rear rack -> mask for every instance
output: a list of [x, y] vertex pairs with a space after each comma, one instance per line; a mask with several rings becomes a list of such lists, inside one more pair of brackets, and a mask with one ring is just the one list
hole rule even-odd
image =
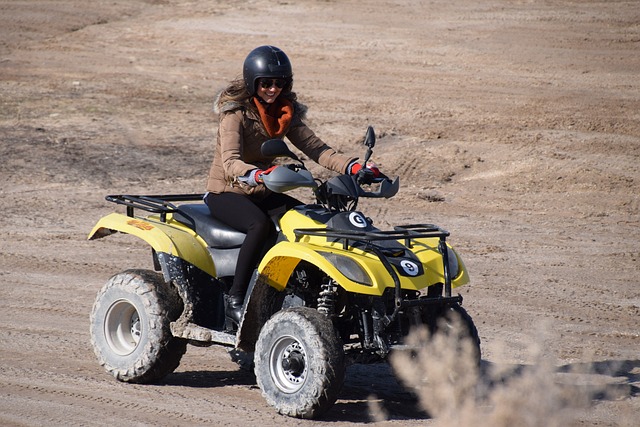
[[134, 217], [134, 210], [138, 209], [153, 213], [159, 213], [162, 222], [166, 222], [166, 214], [175, 212], [178, 208], [171, 202], [202, 201], [204, 194], [180, 194], [178, 195], [125, 195], [109, 195], [104, 198], [108, 201], [126, 206], [126, 214], [130, 217]]
[[[452, 298], [451, 292], [452, 288], [446, 239], [451, 233], [433, 224], [410, 224], [394, 227], [394, 230], [384, 231], [365, 231], [361, 232], [355, 231], [338, 230], [329, 228], [311, 228], [295, 229], [296, 242], [305, 236], [315, 236], [335, 239], [343, 242], [343, 249], [348, 249], [351, 243], [357, 242], [365, 244], [379, 259], [393, 280], [395, 289], [395, 310], [390, 316], [386, 316], [385, 322], [387, 325], [393, 321], [400, 309], [417, 304], [411, 301], [405, 301], [402, 297], [401, 286], [399, 278], [383, 251], [376, 245], [370, 244], [375, 241], [392, 240], [404, 240], [405, 247], [413, 248], [412, 240], [422, 238], [439, 238], [438, 249], [443, 259], [444, 286], [445, 296], [438, 299], [438, 303], [461, 303], [463, 298], [459, 295]], [[419, 305], [428, 304], [428, 300], [420, 301]]]

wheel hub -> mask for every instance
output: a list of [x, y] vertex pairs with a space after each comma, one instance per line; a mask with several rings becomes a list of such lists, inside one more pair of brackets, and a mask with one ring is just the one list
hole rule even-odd
[[307, 373], [306, 352], [300, 343], [293, 337], [281, 337], [279, 341], [273, 346], [270, 358], [270, 367], [271, 375], [275, 385], [283, 392], [288, 393], [294, 393], [302, 387], [306, 379]]
[[304, 372], [305, 366], [304, 356], [297, 350], [294, 350], [287, 356], [282, 360], [282, 368], [286, 371], [293, 375], [298, 377]]
[[135, 307], [130, 301], [124, 300], [117, 300], [107, 311], [104, 322], [105, 336], [108, 344], [115, 353], [121, 356], [125, 356], [132, 353], [137, 347], [142, 335], [142, 328], [138, 312]]

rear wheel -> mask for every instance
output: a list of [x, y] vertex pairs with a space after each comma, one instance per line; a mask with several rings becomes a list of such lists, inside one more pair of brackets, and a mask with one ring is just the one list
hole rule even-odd
[[255, 358], [255, 371], [257, 382], [266, 400], [281, 414], [301, 418], [316, 418], [326, 412], [335, 402], [344, 381], [345, 367], [343, 346], [334, 329], [331, 321], [325, 316], [313, 309], [305, 307], [296, 307], [283, 310], [273, 315], [266, 323], [262, 329], [256, 345]]
[[172, 336], [169, 324], [180, 316], [182, 309], [182, 302], [176, 290], [164, 281], [160, 274], [145, 270], [127, 270], [112, 277], [104, 286], [98, 294], [91, 315], [91, 340], [94, 351], [101, 365], [118, 380], [127, 382], [146, 383], [157, 381], [175, 370], [186, 350], [186, 341]]

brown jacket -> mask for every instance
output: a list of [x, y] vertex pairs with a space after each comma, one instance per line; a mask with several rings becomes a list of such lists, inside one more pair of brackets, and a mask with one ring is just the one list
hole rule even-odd
[[[262, 184], [252, 187], [238, 179], [256, 168], [265, 170], [272, 165], [272, 160], [262, 156], [260, 149], [262, 143], [270, 139], [255, 108], [237, 103], [228, 103], [220, 110], [220, 120], [214, 157], [208, 176], [207, 191], [214, 193], [230, 192], [252, 196], [260, 199], [265, 197], [271, 192]], [[338, 173], [345, 173], [347, 166], [355, 159], [338, 153], [327, 145], [306, 126], [302, 120], [306, 107], [294, 102], [294, 116], [290, 125], [284, 134], [293, 144], [310, 158], [321, 165]]]

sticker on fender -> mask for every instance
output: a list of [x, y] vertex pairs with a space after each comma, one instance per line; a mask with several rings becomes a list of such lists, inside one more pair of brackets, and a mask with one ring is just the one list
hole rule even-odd
[[134, 219], [127, 221], [127, 224], [142, 230], [148, 231], [154, 228], [155, 227], [146, 222], [140, 220]]

